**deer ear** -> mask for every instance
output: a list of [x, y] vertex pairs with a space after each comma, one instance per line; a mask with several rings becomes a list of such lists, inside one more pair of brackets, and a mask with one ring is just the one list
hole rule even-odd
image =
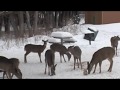
[[87, 68], [88, 70], [89, 63], [88, 61], [87, 64]]
[[87, 65], [89, 65], [89, 62], [87, 62]]
[[56, 67], [58, 65], [56, 64], [53, 66]]

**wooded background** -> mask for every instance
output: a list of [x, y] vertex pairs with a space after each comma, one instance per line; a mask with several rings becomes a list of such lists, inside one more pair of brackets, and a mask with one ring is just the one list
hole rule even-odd
[[[32, 37], [34, 35], [39, 34], [37, 33], [42, 34], [42, 32], [43, 30], [48, 31], [52, 30], [54, 28], [60, 28], [69, 24], [79, 24], [80, 18], [82, 18], [84, 13], [85, 12], [79, 11], [0, 11], [0, 33], [4, 32], [5, 33], [7, 34], [12, 33], [16, 36], [14, 37], [25, 37], [23, 36], [28, 35], [28, 37]], [[4, 27], [4, 31], [3, 29]]]

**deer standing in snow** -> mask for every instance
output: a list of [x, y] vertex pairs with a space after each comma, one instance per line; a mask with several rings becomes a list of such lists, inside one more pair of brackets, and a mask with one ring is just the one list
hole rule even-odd
[[70, 61], [71, 55], [68, 51], [68, 50], [64, 45], [57, 43], [53, 43], [50, 47], [53, 51], [58, 52], [59, 52], [60, 56], [60, 61], [62, 64], [62, 56], [63, 56], [65, 63], [66, 61], [64, 55], [65, 53], [67, 55], [68, 59], [68, 61]]
[[68, 49], [72, 54], [74, 58], [74, 71], [75, 69], [76, 59], [77, 61], [78, 67], [79, 69], [79, 63], [81, 65], [81, 69], [82, 69], [81, 58], [82, 51], [81, 50], [78, 46], [69, 46]]
[[38, 53], [38, 54], [40, 58], [40, 62], [42, 63], [41, 57], [41, 53], [45, 50], [48, 40], [44, 41], [45, 40], [41, 40], [45, 43], [43, 45], [39, 45], [29, 44], [25, 45], [24, 49], [26, 52], [24, 56], [24, 62], [27, 63], [27, 61], [26, 56], [31, 52]]
[[54, 51], [49, 49], [45, 52], [45, 75], [46, 73], [46, 69], [48, 65], [48, 75], [52, 75], [50, 76], [55, 75], [55, 70], [57, 63], [56, 65], [54, 64], [55, 60], [54, 61], [55, 58]]
[[99, 63], [100, 71], [99, 73], [101, 73], [101, 69], [102, 61], [108, 59], [108, 60], [110, 63], [110, 65], [108, 71], [111, 72], [112, 70], [113, 62], [113, 58], [115, 54], [115, 50], [111, 47], [104, 47], [98, 50], [94, 53], [90, 62], [88, 65], [88, 73], [89, 75], [91, 71], [94, 65], [95, 65], [95, 67], [93, 73], [95, 73], [96, 68], [98, 63]]
[[111, 46], [115, 49], [116, 53], [116, 57], [117, 56], [117, 52], [118, 42], [120, 39], [120, 37], [118, 36], [113, 36], [115, 37], [111, 37], [110, 42], [111, 40]]

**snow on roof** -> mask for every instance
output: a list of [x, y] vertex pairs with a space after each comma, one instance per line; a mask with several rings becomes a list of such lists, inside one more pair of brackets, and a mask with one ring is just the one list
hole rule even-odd
[[52, 32], [51, 36], [53, 37], [60, 38], [70, 38], [74, 36], [70, 33], [68, 32], [56, 31], [58, 32]]

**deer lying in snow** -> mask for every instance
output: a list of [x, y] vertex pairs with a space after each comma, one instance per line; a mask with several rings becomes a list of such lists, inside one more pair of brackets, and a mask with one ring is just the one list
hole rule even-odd
[[94, 65], [95, 65], [95, 67], [93, 73], [95, 73], [96, 68], [98, 63], [99, 63], [100, 71], [99, 73], [101, 73], [101, 69], [102, 61], [108, 59], [109, 63], [110, 61], [110, 66], [108, 70], [110, 73], [112, 70], [113, 62], [113, 58], [115, 54], [115, 50], [111, 47], [104, 47], [100, 49], [94, 53], [90, 62], [90, 64], [88, 64], [88, 73], [89, 75], [91, 71]]
[[[3, 80], [5, 75], [6, 75], [8, 79], [12, 79], [12, 78], [14, 74], [17, 78], [22, 79], [22, 75], [21, 71], [18, 66], [19, 64], [19, 60], [15, 58], [13, 58], [9, 59], [3, 56], [0, 56], [0, 69], [3, 73]], [[12, 75], [11, 76], [11, 74], [12, 74]]]
[[77, 61], [78, 67], [79, 69], [79, 64], [81, 65], [81, 69], [82, 69], [81, 58], [82, 51], [81, 50], [78, 46], [69, 46], [68, 49], [72, 54], [74, 58], [74, 71], [75, 69], [76, 60], [80, 60], [78, 61], [80, 62]]
[[55, 52], [59, 52], [60, 56], [60, 61], [62, 64], [62, 56], [63, 56], [65, 63], [66, 61], [64, 55], [65, 53], [67, 55], [68, 59], [68, 61], [70, 61], [71, 55], [68, 51], [68, 49], [63, 45], [58, 43], [54, 43], [49, 47]]
[[48, 40], [44, 41], [45, 40], [41, 40], [45, 43], [43, 45], [39, 45], [29, 44], [25, 45], [24, 49], [26, 52], [24, 56], [24, 62], [27, 63], [27, 61], [26, 56], [31, 52], [38, 53], [38, 54], [40, 58], [40, 62], [42, 63], [41, 57], [41, 53], [45, 50]]
[[54, 51], [49, 49], [49, 51], [48, 49], [45, 53], [45, 75], [46, 73], [46, 69], [48, 65], [48, 75], [55, 75], [55, 69], [57, 64], [55, 65], [54, 66], [55, 59], [54, 61], [55, 58]]
[[120, 37], [118, 36], [113, 36], [115, 37], [111, 37], [110, 42], [111, 40], [111, 45], [115, 50], [116, 48], [115, 52], [116, 50], [116, 55], [117, 57], [117, 52], [118, 42], [120, 39]]

